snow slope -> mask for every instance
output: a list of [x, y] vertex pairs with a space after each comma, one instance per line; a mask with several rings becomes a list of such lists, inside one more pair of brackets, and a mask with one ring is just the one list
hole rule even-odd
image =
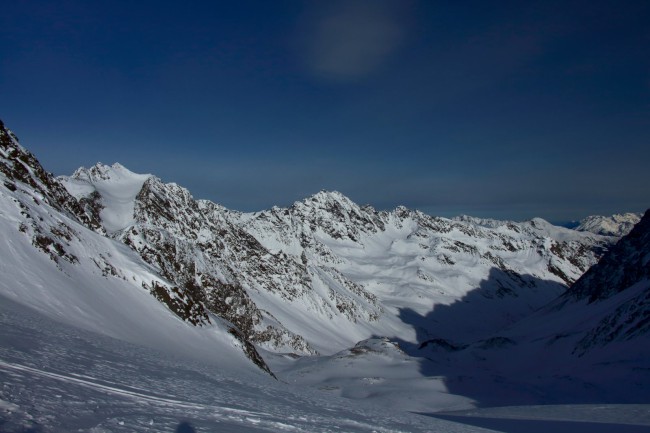
[[[345, 432], [410, 433], [425, 432], [458, 433], [507, 432], [638, 433], [647, 431], [650, 426], [650, 405], [586, 405], [526, 406], [479, 409], [426, 416], [333, 396], [328, 390], [313, 390], [276, 381], [267, 376], [221, 367], [208, 359], [189, 361], [182, 352], [173, 355], [140, 345], [132, 344], [55, 321], [30, 308], [0, 296], [0, 431], [7, 433], [39, 432], [46, 433], [196, 432], [200, 433], [223, 432]], [[407, 396], [414, 382], [394, 390], [400, 396]], [[366, 387], [372, 386], [370, 376]]]
[[460, 433], [489, 431], [469, 426], [393, 410], [378, 409], [370, 405], [329, 396], [320, 392], [284, 384], [262, 374], [247, 370], [243, 364], [238, 368], [223, 366], [220, 355], [189, 361], [185, 352], [168, 353], [63, 324], [0, 295], [0, 431], [7, 433], [41, 432], [50, 433], [187, 432], [298, 432], [311, 433], [340, 431], [349, 432], [437, 432]]

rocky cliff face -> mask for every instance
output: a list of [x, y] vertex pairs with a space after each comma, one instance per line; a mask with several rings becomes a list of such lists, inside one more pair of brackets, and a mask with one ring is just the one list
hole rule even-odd
[[86, 200], [76, 201], [61, 184], [49, 173], [45, 171], [41, 165], [31, 153], [19, 144], [17, 136], [5, 127], [0, 119], [0, 171], [4, 176], [4, 187], [11, 191], [16, 191], [19, 187], [15, 182], [20, 182], [27, 187], [24, 192], [32, 196], [32, 200], [37, 203], [40, 201], [69, 216], [99, 233], [104, 233], [101, 224], [92, 208], [92, 204]]
[[591, 302], [606, 299], [645, 279], [650, 279], [650, 209], [625, 237], [620, 239], [600, 260], [597, 265], [588, 270], [576, 283], [572, 285], [566, 295], [578, 299], [587, 299]]
[[[205, 322], [207, 310], [235, 324], [245, 338], [272, 351], [312, 354], [339, 350], [364, 338], [392, 333], [403, 339], [412, 333], [413, 324], [404, 321], [402, 312], [409, 308], [424, 316], [432, 305], [454, 303], [475, 290], [482, 294], [472, 302], [495, 316], [472, 324], [446, 324], [466, 328], [466, 336], [507, 325], [557, 296], [595, 262], [607, 244], [608, 238], [555, 227], [540, 219], [522, 223], [492, 221], [489, 225], [468, 217], [461, 221], [438, 218], [402, 207], [389, 212], [359, 206], [340, 193], [322, 191], [288, 207], [247, 214], [230, 211], [215, 203], [194, 199], [187, 190], [175, 184], [165, 184], [152, 175], [137, 175], [118, 165], [110, 167], [100, 164], [89, 169], [81, 169], [62, 181], [78, 200], [93, 203], [97, 215], [109, 235], [131, 247], [173, 285], [173, 290], [151, 285], [149, 290], [182, 318], [197, 325]], [[435, 333], [436, 324], [420, 322], [424, 335]]]
[[[117, 286], [134, 286], [133, 290], [145, 288], [166, 305], [177, 315], [193, 325], [211, 324], [210, 316], [201, 296], [204, 292], [183, 279], [181, 270], [182, 262], [167, 262], [154, 271], [141, 260], [116, 254], [106, 239], [108, 226], [114, 231], [119, 215], [103, 212], [114, 203], [104, 197], [99, 190], [89, 187], [92, 182], [106, 181], [117, 170], [126, 175], [127, 171], [120, 166], [108, 167], [99, 165], [93, 170], [80, 170], [75, 175], [76, 183], [70, 183], [70, 179], [57, 179], [45, 170], [34, 156], [19, 144], [15, 135], [0, 123], [0, 215], [6, 223], [14, 226], [16, 231], [28, 239], [34, 250], [49, 257], [55, 264], [59, 272], [72, 278], [76, 274], [102, 279], [114, 279]], [[244, 353], [261, 368], [270, 373], [268, 368], [251, 343], [239, 330], [230, 325], [231, 334]], [[161, 251], [142, 253], [144, 258], [164, 256], [169, 245], [160, 243]], [[19, 247], [10, 243], [10, 233], [5, 233], [6, 253]], [[32, 273], [39, 273], [38, 269], [29, 270], [31, 256], [26, 256], [24, 268]], [[73, 195], [63, 186], [62, 181], [78, 196]], [[120, 231], [119, 235], [128, 240], [127, 234]], [[133, 215], [126, 215], [127, 222], [133, 219]], [[67, 307], [63, 304], [59, 310], [64, 312]], [[78, 315], [89, 314], [80, 309]], [[46, 287], [42, 296], [48, 296]], [[156, 260], [148, 260], [154, 265]], [[169, 272], [173, 268], [176, 272]]]
[[647, 334], [650, 330], [650, 210], [648, 210], [635, 227], [604, 255], [598, 263], [587, 271], [566, 293], [565, 298], [577, 301], [585, 301], [591, 304], [597, 304], [612, 299], [621, 299], [620, 303], [603, 317], [599, 321], [578, 344], [576, 350], [582, 353], [594, 346], [601, 346], [614, 341], [628, 340]]

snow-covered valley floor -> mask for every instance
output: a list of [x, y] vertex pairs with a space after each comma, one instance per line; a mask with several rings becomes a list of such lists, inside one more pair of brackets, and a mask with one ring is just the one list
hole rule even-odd
[[221, 369], [218, 364], [198, 363], [180, 354], [175, 355], [124, 342], [56, 322], [28, 308], [2, 297], [0, 304], [0, 431], [15, 433], [78, 432], [254, 432], [258, 431], [319, 432], [463, 432], [499, 431], [508, 432], [650, 432], [650, 405], [614, 405], [558, 406], [474, 409], [470, 411], [424, 415], [377, 407], [362, 400], [349, 400], [321, 391], [276, 381], [264, 374], [238, 373], [231, 368]]

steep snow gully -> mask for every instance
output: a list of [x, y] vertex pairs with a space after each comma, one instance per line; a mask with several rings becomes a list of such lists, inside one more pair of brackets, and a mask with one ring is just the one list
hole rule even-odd
[[356, 204], [341, 193], [322, 191], [290, 206], [251, 213], [236, 212], [205, 200], [195, 200], [187, 190], [147, 174], [136, 174], [119, 164], [80, 168], [71, 176], [53, 177], [0, 121], [0, 379], [0, 432], [176, 432], [243, 431], [345, 432], [597, 431], [638, 432], [650, 429], [650, 213], [586, 218], [575, 230], [554, 226], [540, 219], [522, 222], [488, 220], [462, 216], [451, 220], [400, 207], [387, 212]]

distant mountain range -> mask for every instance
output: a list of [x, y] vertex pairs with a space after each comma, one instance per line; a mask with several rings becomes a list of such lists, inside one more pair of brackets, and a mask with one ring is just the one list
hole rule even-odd
[[[111, 166], [99, 164], [88, 169], [81, 168], [72, 176], [57, 179], [79, 202], [88, 203], [87, 209], [109, 237], [129, 246], [172, 284], [146, 287], [182, 319], [197, 325], [208, 323], [208, 311], [234, 323], [250, 341], [270, 351], [303, 354], [332, 353], [373, 335], [387, 335], [407, 339], [412, 332], [412, 324], [404, 324], [399, 312], [406, 307], [425, 315], [433, 305], [454, 303], [480, 286], [483, 294], [472, 301], [477, 310], [486, 311], [476, 323], [468, 318], [434, 326], [421, 323], [427, 336], [443, 332], [442, 326], [470, 338], [496, 330], [524, 316], [561, 294], [568, 286], [592, 265], [613, 240], [602, 236], [559, 228], [539, 219], [521, 223], [479, 220], [467, 217], [455, 220], [432, 217], [403, 207], [387, 212], [359, 206], [339, 192], [320, 192], [291, 206], [248, 214], [231, 211], [209, 201], [193, 199], [189, 191], [177, 185], [164, 183], [154, 176], [135, 174], [118, 164]], [[173, 294], [179, 289], [183, 300]]]
[[580, 221], [578, 226], [575, 229], [579, 231], [586, 231], [607, 236], [615, 236], [620, 237], [625, 235], [630, 232], [635, 225], [640, 221], [642, 214], [638, 213], [626, 213], [624, 214], [616, 214], [609, 217], [601, 216], [590, 216]]
[[[634, 384], [650, 384], [646, 369], [649, 321], [649, 218], [633, 214], [586, 218], [575, 230], [553, 225], [539, 218], [523, 222], [488, 220], [464, 216], [453, 219], [434, 217], [402, 206], [388, 212], [356, 204], [339, 192], [321, 191], [290, 206], [251, 213], [234, 212], [208, 200], [195, 200], [187, 189], [148, 174], [137, 174], [118, 164], [79, 168], [72, 176], [53, 177], [0, 122], [0, 222], [3, 232], [3, 270], [0, 282], [0, 295], [73, 325], [143, 344], [191, 348], [198, 353], [220, 351], [225, 363], [237, 364], [244, 357], [269, 374], [276, 369], [290, 376], [305, 367], [294, 359], [317, 354], [324, 360], [388, 351], [395, 363], [405, 355], [426, 377], [438, 367], [451, 378], [447, 383], [452, 393], [472, 396], [473, 391], [457, 385], [459, 366], [474, 371], [476, 364], [486, 373], [475, 378], [494, 384], [495, 377], [512, 373], [509, 381], [540, 387], [539, 381], [526, 379], [523, 364], [534, 370], [535, 356], [550, 360], [538, 377], [547, 380], [551, 366], [567, 374], [585, 363], [616, 363], [616, 375], [634, 370]], [[604, 371], [600, 367], [583, 370], [590, 374]]]

